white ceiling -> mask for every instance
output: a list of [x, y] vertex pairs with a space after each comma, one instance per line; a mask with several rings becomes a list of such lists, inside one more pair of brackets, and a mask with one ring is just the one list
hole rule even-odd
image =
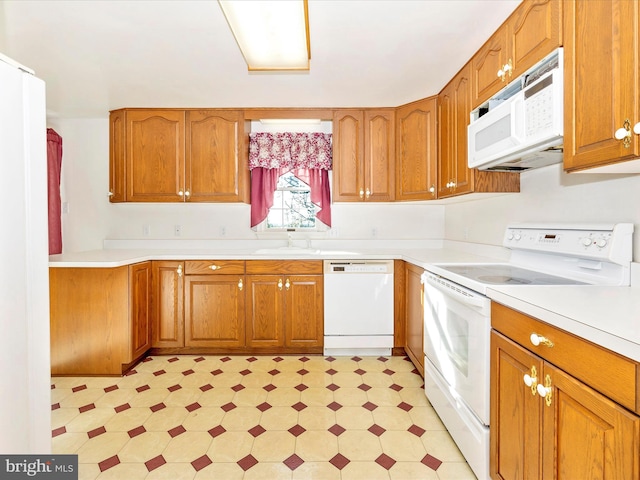
[[248, 73], [246, 65], [216, 0], [124, 0], [116, 1], [0, 0], [0, 51], [36, 71], [36, 75], [46, 81], [48, 115], [55, 117], [106, 117], [109, 110], [124, 107], [333, 107], [396, 106], [435, 94], [442, 88], [516, 7], [521, 0], [309, 0], [309, 14], [311, 49], [311, 70], [304, 73]]

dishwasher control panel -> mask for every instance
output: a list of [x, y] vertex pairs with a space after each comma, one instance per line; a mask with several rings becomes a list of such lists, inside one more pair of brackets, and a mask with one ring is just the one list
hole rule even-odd
[[356, 273], [383, 273], [381, 274], [393, 273], [393, 261], [376, 261], [372, 260], [370, 261], [325, 261], [324, 266], [324, 270], [325, 274]]

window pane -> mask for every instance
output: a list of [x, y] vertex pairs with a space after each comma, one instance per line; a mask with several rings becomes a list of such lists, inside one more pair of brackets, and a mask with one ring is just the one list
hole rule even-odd
[[310, 187], [291, 173], [287, 173], [279, 178], [278, 183], [278, 189], [274, 194], [274, 203], [268, 214], [267, 223], [267, 228], [315, 228], [315, 217], [318, 207], [313, 204], [310, 199]]

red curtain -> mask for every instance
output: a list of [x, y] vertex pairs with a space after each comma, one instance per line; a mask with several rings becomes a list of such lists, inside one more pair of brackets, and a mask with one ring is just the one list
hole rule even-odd
[[[256, 167], [251, 172], [251, 227], [254, 227], [266, 219], [270, 208], [273, 206], [274, 194], [276, 190], [279, 177], [287, 172], [287, 169], [271, 168], [272, 169]], [[311, 201], [320, 208], [316, 214], [316, 218], [331, 227], [330, 188], [328, 170], [312, 169], [295, 169], [292, 174], [310, 186]]]
[[47, 130], [47, 166], [48, 188], [48, 214], [49, 236], [49, 255], [62, 253], [61, 211], [60, 181], [61, 177], [62, 151], [62, 137], [49, 127]]
[[251, 182], [251, 227], [254, 227], [266, 219], [269, 211], [273, 204], [273, 198], [279, 177], [290, 171], [301, 180], [310, 186], [311, 201], [320, 208], [315, 217], [326, 225], [331, 227], [331, 206], [329, 176], [328, 172], [332, 167], [332, 135], [323, 133], [270, 133], [250, 133], [249, 165], [252, 173]]

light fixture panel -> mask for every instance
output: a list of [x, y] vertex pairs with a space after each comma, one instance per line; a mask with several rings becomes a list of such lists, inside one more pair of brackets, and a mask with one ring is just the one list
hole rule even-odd
[[223, 12], [240, 48], [250, 71], [271, 70], [308, 70], [310, 57], [308, 17], [308, 9], [307, 0], [218, 0]]

